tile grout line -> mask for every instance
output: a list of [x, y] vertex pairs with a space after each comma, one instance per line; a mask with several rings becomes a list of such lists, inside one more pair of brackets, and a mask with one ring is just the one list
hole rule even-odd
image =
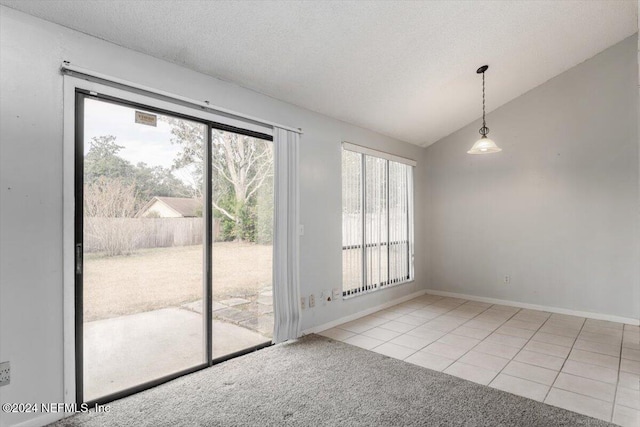
[[556, 382], [570, 355], [574, 348], [575, 344], [583, 329], [586, 323], [587, 318], [585, 318], [582, 323], [580, 329], [575, 337], [568, 353], [556, 375], [553, 382], [551, 384], [549, 389], [546, 394], [544, 399], [543, 402], [545, 402], [549, 394], [554, 387], [554, 385]]
[[[376, 348], [381, 346], [384, 344], [389, 343], [393, 344], [390, 341], [400, 336], [405, 335], [409, 332], [419, 327], [423, 326], [432, 321], [440, 317], [445, 315], [450, 312], [465, 304], [470, 301], [467, 301], [463, 303], [443, 313], [442, 313], [435, 317], [425, 322], [420, 325], [418, 325], [413, 328], [390, 340], [385, 341], [384, 343], [377, 346], [371, 349], [371, 351]], [[415, 350], [403, 359], [398, 359], [403, 361], [425, 348], [431, 344], [436, 341], [432, 341], [434, 342], [430, 343], [418, 350], [411, 349], [409, 350]], [[443, 298], [425, 306], [424, 308], [434, 304], [439, 301], [445, 298], [444, 296]], [[399, 344], [395, 344], [396, 345], [406, 348], [410, 348]], [[417, 311], [422, 309], [416, 309], [411, 312]], [[405, 314], [410, 316], [410, 313]], [[489, 309], [487, 308], [485, 311]], [[449, 333], [447, 332], [445, 335]]]
[[[427, 322], [426, 322], [422, 325], [421, 326], [425, 325], [433, 320], [434, 320], [449, 313], [454, 310], [468, 303], [469, 301], [468, 299], [467, 301], [448, 311], [433, 319], [431, 319]], [[445, 332], [441, 337], [423, 347], [412, 354], [414, 354], [422, 350], [450, 333], [450, 330], [449, 332]], [[472, 319], [489, 309], [489, 307], [488, 307], [480, 313], [475, 316], [470, 319]], [[450, 366], [451, 364], [441, 370], [440, 372], [442, 372]], [[454, 330], [461, 326], [462, 325], [458, 325]], [[443, 331], [439, 331], [437, 332], [441, 332]], [[407, 358], [409, 357], [411, 356], [407, 356]]]
[[[457, 362], [463, 357], [470, 352], [476, 347], [482, 343], [498, 329], [504, 325], [504, 324], [510, 320], [516, 315], [523, 310], [519, 307], [518, 310], [514, 312], [511, 316], [506, 319], [486, 337], [479, 342], [479, 343], [475, 345], [458, 358], [445, 369]], [[496, 373], [487, 384], [486, 386], [490, 388], [489, 384], [499, 375], [502, 369]], [[492, 304], [487, 310], [483, 311], [483, 313], [488, 310], [495, 305], [500, 305], [498, 304]], [[479, 352], [483, 354], [487, 354], [489, 353]], [[490, 370], [485, 368], [481, 369]], [[459, 363], [465, 363], [464, 361]], [[475, 366], [478, 368], [480, 367]], [[498, 357], [498, 356], [492, 355]], [[516, 308], [518, 307], [513, 307]], [[475, 365], [470, 365], [473, 366]]]
[[[407, 313], [401, 313], [396, 318], [392, 319], [379, 318], [386, 321], [378, 325], [364, 330], [360, 332], [355, 332], [340, 328], [343, 324], [333, 327], [336, 328], [341, 329], [354, 334], [354, 336], [361, 336], [363, 333], [375, 328], [380, 327], [385, 324], [393, 321], [397, 321], [396, 319], [404, 316], [409, 314]], [[371, 316], [376, 317], [375, 312], [357, 319], [351, 320], [353, 321], [345, 322], [344, 324], [359, 321], [367, 317]], [[393, 306], [386, 309], [380, 310], [381, 311], [387, 310], [395, 306]], [[414, 309], [409, 312], [417, 311], [419, 309]], [[374, 338], [365, 336], [363, 337], [367, 338], [376, 339]], [[389, 340], [382, 342], [384, 343], [389, 341]], [[400, 303], [399, 306], [404, 303]], [[396, 330], [391, 332], [397, 332]], [[405, 302], [412, 301], [410, 300]], [[378, 346], [372, 347], [374, 348]], [[404, 322], [399, 322], [402, 323]], [[351, 338], [353, 337], [348, 337]]]
[[[427, 324], [432, 321], [437, 319], [466, 304], [470, 302], [470, 300], [466, 300], [466, 301], [454, 307], [447, 311], [442, 313], [435, 317], [403, 333], [398, 336], [405, 335], [411, 331]], [[461, 326], [465, 323], [471, 320], [490, 309], [495, 304], [491, 304], [481, 312], [477, 314], [471, 318], [468, 319], [462, 324], [453, 329], [456, 329]], [[403, 361], [440, 339], [441, 337], [436, 340], [430, 343], [408, 355], [403, 359], [398, 359]], [[390, 343], [391, 340], [388, 340], [381, 344], [372, 348], [371, 351], [376, 348], [381, 346], [386, 343]], [[424, 308], [434, 304], [447, 297], [443, 297], [443, 298], [425, 306]], [[452, 363], [448, 365], [441, 372], [447, 368], [460, 358], [458, 358]], [[444, 336], [452, 332], [444, 332], [443, 337]], [[399, 344], [395, 344], [405, 348], [409, 348]], [[421, 309], [416, 309], [411, 312], [420, 310]], [[408, 312], [407, 315], [411, 315]], [[436, 331], [438, 332], [442, 332], [444, 331]]]
[[[603, 402], [613, 405], [612, 411], [615, 407], [615, 397], [617, 394], [617, 386], [619, 382], [620, 369], [618, 369], [616, 384], [609, 383], [605, 381], [598, 380], [574, 373], [566, 374], [573, 376], [583, 379], [593, 381], [610, 385], [614, 385], [615, 389], [614, 394], [614, 401], [610, 401], [604, 400], [600, 398], [585, 394], [579, 391], [571, 390], [563, 389], [565, 388], [555, 387], [556, 388], [571, 393]], [[610, 368], [600, 365], [596, 365], [592, 363], [586, 362], [581, 362], [577, 361], [578, 363], [582, 363], [586, 365], [602, 368], [608, 369], [615, 370], [614, 368]], [[576, 349], [576, 350], [601, 354], [587, 350]], [[579, 334], [574, 340], [574, 346], [579, 336]], [[585, 319], [584, 327], [588, 319]], [[564, 362], [568, 361], [568, 355]], [[605, 355], [612, 357], [616, 357], [606, 354]], [[558, 377], [561, 372], [559, 370]], [[621, 360], [619, 364], [620, 367]], [[573, 350], [573, 347], [570, 348]], [[582, 327], [580, 331], [582, 331]], [[621, 350], [622, 352], [622, 345]], [[556, 378], [557, 381], [557, 375]], [[554, 382], [555, 385], [555, 379]]]
[[[527, 344], [533, 340], [533, 336], [544, 326], [553, 314], [553, 312], [528, 340], [524, 345], [513, 358], [510, 359], [510, 362], [515, 361], [515, 357], [522, 351]], [[573, 343], [571, 347], [550, 343], [546, 343], [542, 341], [538, 341], [544, 344], [548, 344], [555, 345], [561, 347], [566, 347], [570, 349], [569, 354], [570, 354], [573, 349], [573, 346], [577, 340], [581, 331], [585, 324], [587, 319], [585, 317], [582, 324], [577, 336], [573, 339]], [[549, 390], [545, 396], [545, 400], [558, 377], [561, 372], [564, 365], [568, 359], [569, 355], [567, 355], [564, 359], [562, 366], [560, 367], [552, 384], [548, 386]], [[525, 378], [521, 378], [513, 375], [503, 373], [504, 368], [497, 374], [503, 374], [515, 378], [522, 379], [546, 386], [548, 384], [541, 383], [537, 381], [531, 380]], [[561, 389], [562, 390], [571, 392], [583, 396], [592, 398], [607, 403], [612, 403], [607, 401], [584, 394], [578, 392]], [[537, 367], [553, 371], [554, 369], [544, 367], [537, 365], [531, 364], [526, 362], [516, 361], [529, 366]], [[593, 381], [601, 382], [607, 384], [606, 382], [601, 381], [586, 377], [576, 374], [569, 374], [577, 377]], [[547, 355], [546, 353], [540, 353], [534, 350], [526, 350], [536, 353]], [[555, 336], [562, 336], [557, 334], [547, 333]], [[573, 317], [579, 317], [578, 315]], [[489, 354], [488, 352], [483, 354]], [[559, 356], [553, 356], [559, 358]], [[589, 363], [583, 362], [581, 362], [587, 364]], [[600, 366], [598, 365], [592, 365], [595, 366]], [[508, 346], [508, 344], [504, 344]]]
[[[518, 310], [505, 320], [485, 338], [481, 339], [479, 343], [475, 345], [468, 350], [459, 357], [455, 359], [440, 372], [443, 372], [455, 363], [460, 361], [459, 360], [463, 357], [476, 347], [482, 343], [489, 336], [501, 327], [523, 309], [518, 308]], [[454, 330], [465, 325], [465, 324], [479, 316], [487, 311], [493, 307], [501, 304], [492, 304], [484, 310], [457, 327]], [[446, 336], [451, 333], [451, 331], [445, 333]], [[463, 305], [471, 301], [469, 300], [462, 304]], [[517, 308], [516, 306], [511, 308]], [[475, 365], [469, 365], [476, 367]], [[475, 329], [480, 329], [478, 328], [472, 328]], [[468, 338], [474, 338], [470, 337], [465, 337]], [[482, 354], [487, 354], [486, 352]], [[494, 357], [499, 357], [498, 355]], [[463, 361], [459, 363], [464, 363]], [[492, 378], [490, 382], [494, 379]], [[489, 369], [483, 368], [487, 370]]]
[[[391, 339], [385, 341], [381, 344], [375, 346], [367, 350], [371, 351], [387, 343], [389, 343], [394, 344], [394, 343], [389, 342], [392, 340], [406, 334], [411, 331], [419, 327], [424, 325], [432, 320], [434, 320], [443, 315], [447, 313], [448, 313], [448, 311], [446, 312], [439, 315], [434, 318], [430, 319], [426, 322], [420, 325], [417, 325], [410, 329]], [[434, 304], [438, 301], [439, 301], [445, 298], [445, 297], [442, 298], [434, 302], [423, 307], [418, 309], [414, 309], [409, 312], [403, 314], [394, 319], [391, 319], [386, 322], [382, 323], [382, 324], [366, 330], [360, 333], [355, 334], [358, 335], [363, 335], [361, 334], [377, 327], [383, 327], [381, 326], [392, 321], [397, 321], [397, 318], [408, 315], [413, 312], [417, 311]], [[421, 350], [415, 350], [403, 359], [398, 359], [403, 361], [407, 358]], [[398, 344], [395, 344], [405, 348], [412, 350], [414, 350], [408, 347], [402, 346]], [[375, 313], [370, 314], [375, 317]], [[463, 305], [465, 303], [463, 303], [459, 305]], [[449, 312], [450, 311], [454, 309], [453, 307]], [[397, 304], [399, 305], [403, 304], [402, 302], [401, 304]], [[405, 323], [403, 322], [398, 322], [401, 323]], [[396, 331], [391, 331], [394, 332], [398, 332]]]
[[[492, 334], [519, 313], [523, 310], [522, 308], [507, 306], [512, 308], [516, 308], [518, 309], [514, 312], [494, 329], [490, 333], [488, 336], [483, 339], [479, 340], [480, 342], [468, 350], [459, 357], [453, 360], [453, 362], [448, 365], [439, 372], [443, 372], [447, 369], [452, 365], [457, 362], [463, 357], [476, 347], [482, 343], [486, 338]], [[436, 319], [447, 314], [463, 305], [464, 305], [472, 301], [468, 300], [451, 309], [426, 322], [421, 325], [419, 325], [412, 329], [400, 335], [403, 335], [407, 333]], [[477, 317], [489, 310], [493, 307], [501, 304], [491, 304], [482, 311], [474, 316], [468, 319], [463, 323], [457, 326], [454, 330], [460, 327], [473, 320]], [[436, 340], [431, 343], [420, 349], [415, 351], [403, 359], [400, 360], [405, 360], [412, 355], [422, 350], [432, 343], [438, 341]], [[370, 351], [386, 343], [392, 340], [388, 340], [370, 349]], [[491, 380], [490, 383], [499, 373], [503, 370], [499, 370], [496, 374]], [[453, 331], [445, 332], [443, 336], [450, 334]], [[445, 298], [444, 297], [439, 300], [433, 303], [426, 306], [432, 305]], [[487, 353], [480, 352], [484, 354], [489, 354]], [[416, 309], [416, 311], [421, 309]], [[442, 332], [441, 330], [437, 332]], [[355, 335], [360, 335], [359, 333]], [[470, 336], [466, 338], [471, 338]], [[494, 355], [496, 357], [500, 357], [495, 355]], [[463, 361], [459, 363], [464, 363]], [[406, 315], [410, 313], [406, 313]], [[439, 339], [443, 337], [437, 338]], [[484, 368], [487, 370], [489, 369]], [[511, 361], [511, 359], [508, 360]], [[458, 316], [453, 316], [456, 317]], [[365, 332], [367, 331], [362, 331]], [[404, 347], [407, 348], [409, 347]], [[470, 365], [473, 366], [475, 365]]]
[[[551, 316], [553, 314], [549, 313], [549, 315], [542, 324], [538, 327], [527, 341], [520, 349], [509, 361], [509, 363], [499, 371], [496, 377], [501, 374], [511, 361], [514, 361], [518, 354], [523, 351], [527, 344], [532, 340], [533, 336], [544, 326]], [[546, 395], [545, 393], [545, 397], [542, 401], [542, 403], [544, 403], [544, 399], [546, 399]], [[524, 362], [519, 362], [522, 363], [526, 363]], [[503, 375], [507, 375], [509, 374], [505, 374]], [[521, 378], [519, 379], [523, 379], [525, 378]], [[535, 365], [530, 365], [533, 366]], [[536, 381], [531, 381], [534, 382]], [[548, 390], [547, 393], [548, 395]]]
[[[573, 349], [573, 347], [583, 329], [587, 319], [585, 317], [575, 338], [573, 338], [573, 342], [569, 350], [569, 354], [565, 357], [562, 365], [559, 369], [555, 377], [553, 382], [548, 386], [549, 388], [542, 401], [544, 403], [557, 379], [565, 364], [568, 359], [570, 354]], [[551, 318], [554, 313], [549, 313], [549, 315], [542, 324], [538, 327], [527, 341], [519, 351], [510, 360], [508, 358], [509, 362], [514, 361], [516, 356], [525, 349], [526, 345], [533, 340], [533, 338]], [[504, 370], [508, 364], [506, 366], [496, 373], [496, 374], [489, 382], [488, 387], [491, 387], [490, 383], [494, 381], [497, 376], [501, 374], [509, 376], [515, 378], [523, 380], [527, 380], [526, 379], [503, 373]], [[502, 323], [499, 327], [495, 329], [492, 333], [496, 333], [497, 329], [501, 327], [524, 309], [520, 309]], [[471, 349], [465, 353], [457, 359], [445, 369], [446, 369], [454, 363], [459, 361], [459, 359], [469, 352], [478, 345], [480, 345], [486, 338], [479, 343]], [[590, 397], [607, 403], [611, 403], [603, 400], [595, 398], [591, 396], [585, 395], [581, 393], [573, 392], [579, 394], [586, 397]], [[539, 366], [530, 364], [525, 362], [519, 362], [530, 366], [539, 367]], [[545, 385], [547, 384], [540, 383], [532, 380], [528, 380], [537, 384]], [[590, 378], [579, 376], [581, 375], [575, 375], [575, 376], [586, 379], [590, 379]], [[533, 350], [527, 350], [532, 352], [539, 353]], [[481, 353], [490, 355], [492, 354], [481, 352]], [[552, 369], [541, 367], [542, 368], [552, 370]], [[566, 347], [564, 346], [558, 345], [558, 346], [562, 347]], [[556, 335], [554, 334], [548, 333], [551, 335]], [[612, 415], [611, 417], [609, 420], [612, 420]], [[486, 312], [490, 307], [485, 310]], [[619, 375], [619, 369], [618, 371], [618, 377]], [[495, 357], [500, 357], [499, 355]], [[556, 345], [558, 344], [554, 344], [552, 345]], [[579, 316], [574, 316], [577, 317]], [[521, 329], [523, 328], [518, 328]], [[548, 343], [551, 344], [553, 343]], [[504, 344], [507, 345], [509, 344]], [[545, 353], [540, 353], [543, 354]], [[465, 362], [460, 362], [463, 363]], [[565, 389], [560, 389], [563, 390]], [[616, 392], [617, 394], [617, 389]]]
[[[463, 357], [467, 354], [474, 348], [481, 343], [485, 341], [484, 340], [483, 338], [478, 344], [476, 344], [460, 356], [457, 358], [453, 360], [453, 362], [448, 365], [439, 372], [445, 373], [444, 371], [454, 364], [458, 362]], [[460, 325], [453, 329], [454, 330], [465, 325], [465, 324], [479, 316], [487, 311], [497, 304], [491, 304], [491, 305], [481, 312], [479, 313], [475, 316], [469, 319]], [[515, 313], [503, 322], [498, 328], [501, 326], [512, 317], [521, 310], [519, 308]], [[451, 333], [451, 331], [445, 333], [445, 335], [447, 335]], [[470, 300], [466, 301], [470, 303]], [[464, 303], [460, 305], [463, 305], [467, 303]], [[470, 338], [472, 337], [468, 337], [466, 338]], [[463, 363], [465, 362], [461, 362], [459, 363]], [[448, 374], [446, 375], [450, 375], [452, 374]]]
[[[569, 375], [588, 380], [597, 382], [612, 385], [609, 383], [580, 375], [573, 373], [568, 374]], [[570, 390], [566, 390], [562, 388], [559, 389], [584, 396], [588, 397], [608, 403], [612, 403], [602, 399], [591, 396], [575, 391]], [[548, 368], [542, 366], [536, 365], [527, 362], [517, 361], [516, 362], [524, 364], [530, 366], [547, 370], [554, 371], [554, 369]], [[585, 362], [578, 362], [593, 366], [604, 368], [604, 367], [599, 365], [595, 365]], [[548, 385], [534, 380], [527, 380], [536, 383], [547, 386]], [[527, 350], [536, 353], [538, 354], [545, 355], [548, 355], [545, 353], [539, 353], [532, 350]], [[549, 355], [550, 356], [561, 358], [562, 357], [557, 356]], [[512, 376], [514, 375], [508, 374], [503, 374], [506, 375]], [[548, 343], [540, 342], [546, 344], [552, 344]], [[564, 346], [560, 346], [568, 348], [570, 347]], [[565, 358], [565, 361], [569, 359]], [[515, 378], [520, 378], [519, 376]], [[526, 379], [525, 377], [521, 379]], [[558, 371], [559, 373], [562, 371]], [[608, 368], [613, 369], [614, 368]]]
[[617, 374], [615, 387], [614, 392], [614, 397], [611, 412], [611, 417], [610, 419], [613, 423], [613, 418], [615, 413], [615, 409], [617, 404], [618, 392], [622, 359], [622, 355], [624, 346], [624, 326], [623, 324], [622, 337], [620, 347], [620, 355], [618, 363], [618, 370]]

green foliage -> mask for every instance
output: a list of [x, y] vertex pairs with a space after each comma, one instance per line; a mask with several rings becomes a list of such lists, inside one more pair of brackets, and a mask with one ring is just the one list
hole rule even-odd
[[256, 243], [265, 244], [271, 243], [273, 239], [273, 199], [268, 197], [272, 192], [272, 186], [268, 184], [258, 197], [250, 199], [248, 203], [238, 203], [230, 192], [219, 203], [223, 209], [229, 212], [233, 212], [236, 219], [229, 218], [218, 210], [214, 210], [214, 217], [220, 221], [220, 239], [223, 241], [232, 241], [239, 240]]
[[255, 242], [256, 238], [256, 223], [255, 206], [251, 207], [248, 203], [243, 205], [238, 208], [238, 215], [239, 219], [237, 229], [237, 235], [241, 240]]
[[[223, 213], [220, 209], [213, 210], [213, 217], [220, 220], [220, 239], [223, 241], [232, 241], [236, 240], [238, 233], [238, 225], [236, 219], [231, 218]], [[218, 206], [228, 212], [237, 212], [236, 201], [232, 193], [228, 192], [221, 196], [218, 201]]]
[[191, 197], [194, 191], [173, 175], [172, 170], [159, 166], [151, 167], [142, 162], [135, 165], [119, 156], [119, 152], [125, 147], [116, 144], [116, 137], [111, 135], [95, 137], [89, 142], [89, 149], [84, 159], [85, 183], [90, 185], [102, 180], [118, 181], [125, 185], [130, 185], [134, 186], [136, 201], [135, 205], [138, 210], [154, 196], [181, 197]]
[[150, 167], [143, 163], [138, 163], [134, 169], [133, 180], [142, 199], [146, 202], [155, 196], [168, 197], [191, 197], [193, 192], [180, 180], [173, 175], [171, 170], [160, 166]]
[[[212, 185], [214, 215], [220, 222], [220, 238], [225, 241], [241, 240], [250, 242], [267, 243], [272, 241], [273, 225], [273, 146], [271, 142], [239, 134], [213, 129], [212, 134], [211, 147]], [[172, 143], [180, 145], [181, 149], [174, 161], [173, 168], [182, 168], [189, 167], [193, 172], [193, 181], [201, 186], [203, 181], [204, 147], [206, 134], [202, 124], [168, 117], [163, 119], [171, 125]]]
[[85, 182], [91, 184], [102, 178], [112, 179], [130, 177], [133, 175], [133, 166], [127, 161], [118, 156], [119, 151], [124, 147], [115, 143], [116, 137], [111, 135], [95, 137], [89, 142], [89, 150], [84, 159], [85, 178]]

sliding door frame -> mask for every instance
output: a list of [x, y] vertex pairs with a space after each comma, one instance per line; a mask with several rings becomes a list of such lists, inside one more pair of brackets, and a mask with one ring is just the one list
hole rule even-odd
[[[138, 91], [107, 85], [64, 75], [64, 88], [63, 218], [64, 346], [64, 403], [76, 403], [101, 404], [127, 396], [224, 361], [272, 345], [271, 341], [213, 359], [212, 284], [213, 227], [212, 200], [212, 133], [214, 129], [245, 135], [266, 140], [273, 141], [272, 128], [257, 124], [202, 111]], [[83, 281], [83, 218], [84, 210], [83, 195], [84, 173], [84, 100], [88, 98], [98, 100], [201, 123], [206, 126], [206, 138], [204, 162], [204, 212], [205, 221], [204, 240], [203, 293], [204, 361], [200, 364], [88, 402], [83, 401]]]

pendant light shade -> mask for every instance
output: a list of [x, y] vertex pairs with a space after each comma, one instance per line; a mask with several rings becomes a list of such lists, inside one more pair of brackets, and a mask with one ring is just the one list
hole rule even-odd
[[484, 65], [477, 70], [477, 74], [482, 74], [482, 80], [483, 124], [479, 131], [481, 137], [472, 147], [467, 153], [470, 154], [488, 154], [503, 151], [496, 144], [495, 142], [487, 137], [490, 129], [486, 126], [485, 109], [485, 73], [488, 68], [488, 65]]
[[472, 147], [467, 153], [470, 154], [484, 154], [495, 153], [503, 150], [497, 146], [494, 141], [490, 139], [485, 135], [480, 138]]

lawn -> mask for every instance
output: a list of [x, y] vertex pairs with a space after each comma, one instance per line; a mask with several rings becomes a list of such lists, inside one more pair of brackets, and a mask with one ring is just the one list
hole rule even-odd
[[[176, 306], [201, 299], [203, 286], [203, 253], [201, 245], [177, 247], [146, 249], [127, 256], [106, 257], [93, 254], [86, 254], [84, 265], [84, 321], [89, 321], [163, 308]], [[255, 300], [260, 290], [272, 284], [272, 246], [232, 242], [216, 242], [214, 246], [213, 265], [213, 301], [236, 297]]]

